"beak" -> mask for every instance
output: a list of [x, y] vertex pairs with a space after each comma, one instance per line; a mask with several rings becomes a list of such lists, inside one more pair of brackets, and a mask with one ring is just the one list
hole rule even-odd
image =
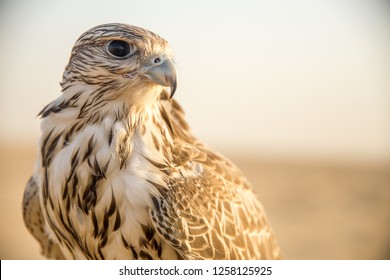
[[165, 87], [170, 87], [170, 98], [172, 98], [176, 90], [177, 84], [177, 74], [176, 67], [173, 62], [169, 59], [167, 59], [162, 63], [157, 65], [153, 65], [147, 68], [146, 69], [146, 70], [142, 75], [149, 79], [149, 80]]

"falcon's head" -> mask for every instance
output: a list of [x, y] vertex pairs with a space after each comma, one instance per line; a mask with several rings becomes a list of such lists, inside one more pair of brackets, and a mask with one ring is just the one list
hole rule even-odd
[[169, 87], [171, 98], [176, 90], [177, 75], [175, 66], [173, 62], [173, 53], [166, 40], [147, 30], [134, 26], [123, 24], [106, 24], [97, 26], [82, 34], [73, 47], [69, 63], [64, 72], [62, 85], [64, 90], [73, 85], [89, 86], [104, 95], [106, 100], [122, 99], [131, 104], [139, 102], [143, 103], [149, 100], [156, 100], [162, 91], [162, 87]]

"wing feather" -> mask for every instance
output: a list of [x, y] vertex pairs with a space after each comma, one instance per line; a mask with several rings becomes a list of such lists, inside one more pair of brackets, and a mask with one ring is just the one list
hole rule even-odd
[[38, 186], [35, 181], [33, 177], [31, 177], [27, 184], [24, 192], [23, 203], [23, 218], [26, 226], [29, 231], [40, 244], [43, 255], [50, 259], [65, 259], [57, 243], [54, 242], [50, 239], [45, 230], [45, 220], [41, 210], [39, 199]]
[[170, 176], [167, 176], [167, 188], [161, 189], [161, 196], [154, 198], [158, 205], [150, 211], [153, 224], [162, 238], [175, 249], [185, 259], [282, 259], [282, 253], [266, 217], [263, 207], [254, 193], [250, 184], [241, 172], [233, 163], [209, 149], [192, 135], [184, 119], [184, 113], [176, 101], [165, 99], [161, 103], [170, 119], [175, 136], [171, 162], [173, 167]]

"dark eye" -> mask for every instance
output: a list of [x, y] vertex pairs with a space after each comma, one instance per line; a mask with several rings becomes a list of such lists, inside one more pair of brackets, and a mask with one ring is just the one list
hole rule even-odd
[[112, 40], [108, 45], [108, 50], [113, 56], [122, 58], [123, 57], [127, 56], [130, 52], [130, 46], [127, 42], [119, 40]]

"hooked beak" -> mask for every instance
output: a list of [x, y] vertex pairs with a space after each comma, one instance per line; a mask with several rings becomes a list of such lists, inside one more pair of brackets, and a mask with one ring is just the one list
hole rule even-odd
[[170, 87], [170, 98], [172, 98], [176, 90], [177, 84], [177, 74], [176, 67], [173, 62], [169, 59], [167, 59], [162, 63], [157, 65], [153, 65], [147, 68], [146, 69], [146, 70], [142, 75], [149, 79], [149, 80], [165, 87]]

